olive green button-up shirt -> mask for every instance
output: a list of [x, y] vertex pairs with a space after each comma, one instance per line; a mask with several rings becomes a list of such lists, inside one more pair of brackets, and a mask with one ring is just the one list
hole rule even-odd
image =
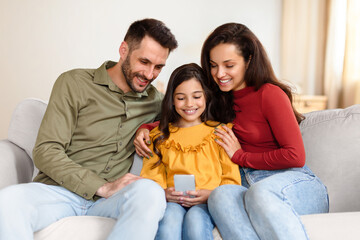
[[33, 181], [54, 185], [60, 185], [87, 199], [93, 199], [97, 189], [108, 181], [113, 181], [128, 172], [132, 164], [134, 152], [133, 140], [135, 132], [140, 125], [159, 119], [161, 104], [163, 95], [156, 90], [152, 85], [142, 93], [129, 92], [125, 93], [114, 84], [107, 73], [106, 69], [115, 65], [115, 62], [105, 62], [99, 69], [77, 69], [66, 72], [59, 76], [54, 85], [46, 112], [41, 124], [33, 153], [34, 163], [40, 171]]

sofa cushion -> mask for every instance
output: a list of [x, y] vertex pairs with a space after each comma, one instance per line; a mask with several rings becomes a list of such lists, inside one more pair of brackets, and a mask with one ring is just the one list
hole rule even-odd
[[21, 148], [25, 150], [28, 155], [32, 158], [32, 151], [34, 147], [39, 128], [47, 106], [47, 103], [38, 99], [30, 98], [22, 101], [18, 104], [13, 113], [10, 124], [8, 132], [8, 140], [19, 146]]
[[[39, 231], [34, 234], [34, 240], [61, 240], [65, 239], [88, 240], [96, 240], [105, 239], [110, 233], [116, 222], [114, 219], [104, 217], [92, 216], [74, 216], [70, 217], [67, 217], [60, 220]], [[221, 237], [216, 227], [213, 231], [214, 240], [221, 240]]]
[[354, 199], [360, 199], [359, 183], [360, 177], [360, 105], [354, 105], [345, 109], [335, 109], [313, 112], [305, 114], [306, 118], [300, 125], [305, 147], [306, 155], [306, 163], [328, 188], [330, 207], [330, 212], [351, 211], [360, 211], [360, 202]]
[[60, 220], [54, 223], [40, 231], [34, 233], [34, 240], [61, 240], [66, 239], [89, 240], [95, 240], [106, 239], [116, 222], [114, 219], [102, 217], [92, 216], [78, 216], [74, 217], [67, 217]]
[[301, 216], [301, 219], [309, 236], [310, 240], [340, 240], [338, 239], [355, 240], [360, 239], [360, 212], [347, 212], [345, 213], [337, 213], [321, 214], [305, 215]]

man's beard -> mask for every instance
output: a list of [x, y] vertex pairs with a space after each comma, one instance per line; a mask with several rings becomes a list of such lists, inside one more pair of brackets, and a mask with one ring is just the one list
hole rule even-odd
[[135, 77], [139, 77], [148, 81], [152, 81], [154, 79], [148, 80], [145, 76], [138, 74], [140, 73], [133, 73], [131, 68], [130, 65], [130, 61], [129, 54], [121, 66], [122, 72], [123, 74], [127, 83], [131, 90], [137, 93], [140, 93], [145, 91], [150, 85], [150, 83], [148, 83], [146, 87], [141, 91], [136, 89], [134, 85], [133, 80]]

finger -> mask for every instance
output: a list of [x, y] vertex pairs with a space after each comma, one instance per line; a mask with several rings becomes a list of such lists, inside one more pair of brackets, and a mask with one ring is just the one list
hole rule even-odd
[[135, 147], [136, 154], [141, 157], [145, 157], [138, 151]]
[[172, 194], [174, 196], [179, 196], [179, 197], [184, 195], [183, 192], [179, 191], [173, 191]]
[[215, 135], [216, 135], [221, 138], [224, 139], [232, 139], [231, 135], [227, 132], [219, 129], [215, 131]]
[[199, 195], [198, 191], [186, 191], [186, 194], [189, 195], [196, 197], [200, 196]]
[[151, 156], [152, 152], [146, 144], [145, 141], [145, 140], [144, 138], [141, 142], [140, 140], [140, 148], [145, 154], [146, 152], [146, 155], [150, 154]]
[[238, 140], [234, 133], [232, 129], [231, 129], [226, 126], [223, 127], [226, 127], [226, 130], [231, 137], [232, 139], [237, 140]]
[[188, 208], [193, 206], [194, 205], [182, 204], [181, 205], [181, 206], [185, 207], [189, 207]]
[[148, 159], [150, 158], [149, 154], [141, 149], [139, 150], [138, 150], [142, 157], [144, 157]]
[[149, 158], [149, 156], [146, 151], [144, 151], [142, 147], [141, 147], [139, 142], [138, 140], [134, 140], [134, 144], [136, 153], [141, 157], [145, 157]]
[[150, 145], [151, 143], [150, 136], [149, 138], [149, 133], [147, 132], [148, 133], [144, 133], [144, 140], [147, 145]]
[[218, 139], [215, 139], [216, 143], [220, 145], [220, 146], [224, 148], [225, 152], [228, 148], [228, 145], [226, 144], [222, 141]]

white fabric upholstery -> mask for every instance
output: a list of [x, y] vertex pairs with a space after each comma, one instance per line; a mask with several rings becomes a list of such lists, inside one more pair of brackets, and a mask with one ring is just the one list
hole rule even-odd
[[[65, 239], [88, 240], [105, 240], [108, 235], [110, 234], [111, 230], [115, 223], [114, 219], [92, 216], [79, 216], [75, 217], [68, 217], [60, 220], [46, 228], [34, 234], [34, 240], [61, 240]], [[221, 237], [216, 227], [213, 231], [214, 240], [221, 240]], [[121, 239], [121, 236], [118, 237]]]
[[347, 212], [345, 213], [334, 213], [324, 214], [306, 215], [300, 217], [304, 225], [311, 240], [360, 240], [360, 212]]
[[99, 240], [104, 240], [109, 234], [115, 223], [115, 220], [113, 219], [103, 217], [91, 216], [78, 216], [76, 217], [68, 217], [60, 220], [41, 231], [34, 233], [34, 239], [37, 240]]
[[35, 144], [36, 139], [41, 122], [47, 106], [47, 103], [41, 100], [37, 99], [25, 99], [19, 103], [13, 113], [8, 132], [8, 140], [12, 142], [25, 150], [28, 155], [32, 158], [32, 151]]
[[7, 140], [1, 140], [0, 143], [0, 189], [1, 189], [7, 186], [20, 183], [24, 183], [28, 182], [32, 180], [34, 166], [32, 161], [25, 151], [16, 145]]
[[306, 120], [301, 123], [301, 130], [304, 142], [306, 153], [306, 163], [324, 183], [328, 189], [331, 212], [360, 211], [360, 189], [359, 185], [360, 175], [360, 105], [355, 105], [348, 108], [314, 112], [306, 115]]

